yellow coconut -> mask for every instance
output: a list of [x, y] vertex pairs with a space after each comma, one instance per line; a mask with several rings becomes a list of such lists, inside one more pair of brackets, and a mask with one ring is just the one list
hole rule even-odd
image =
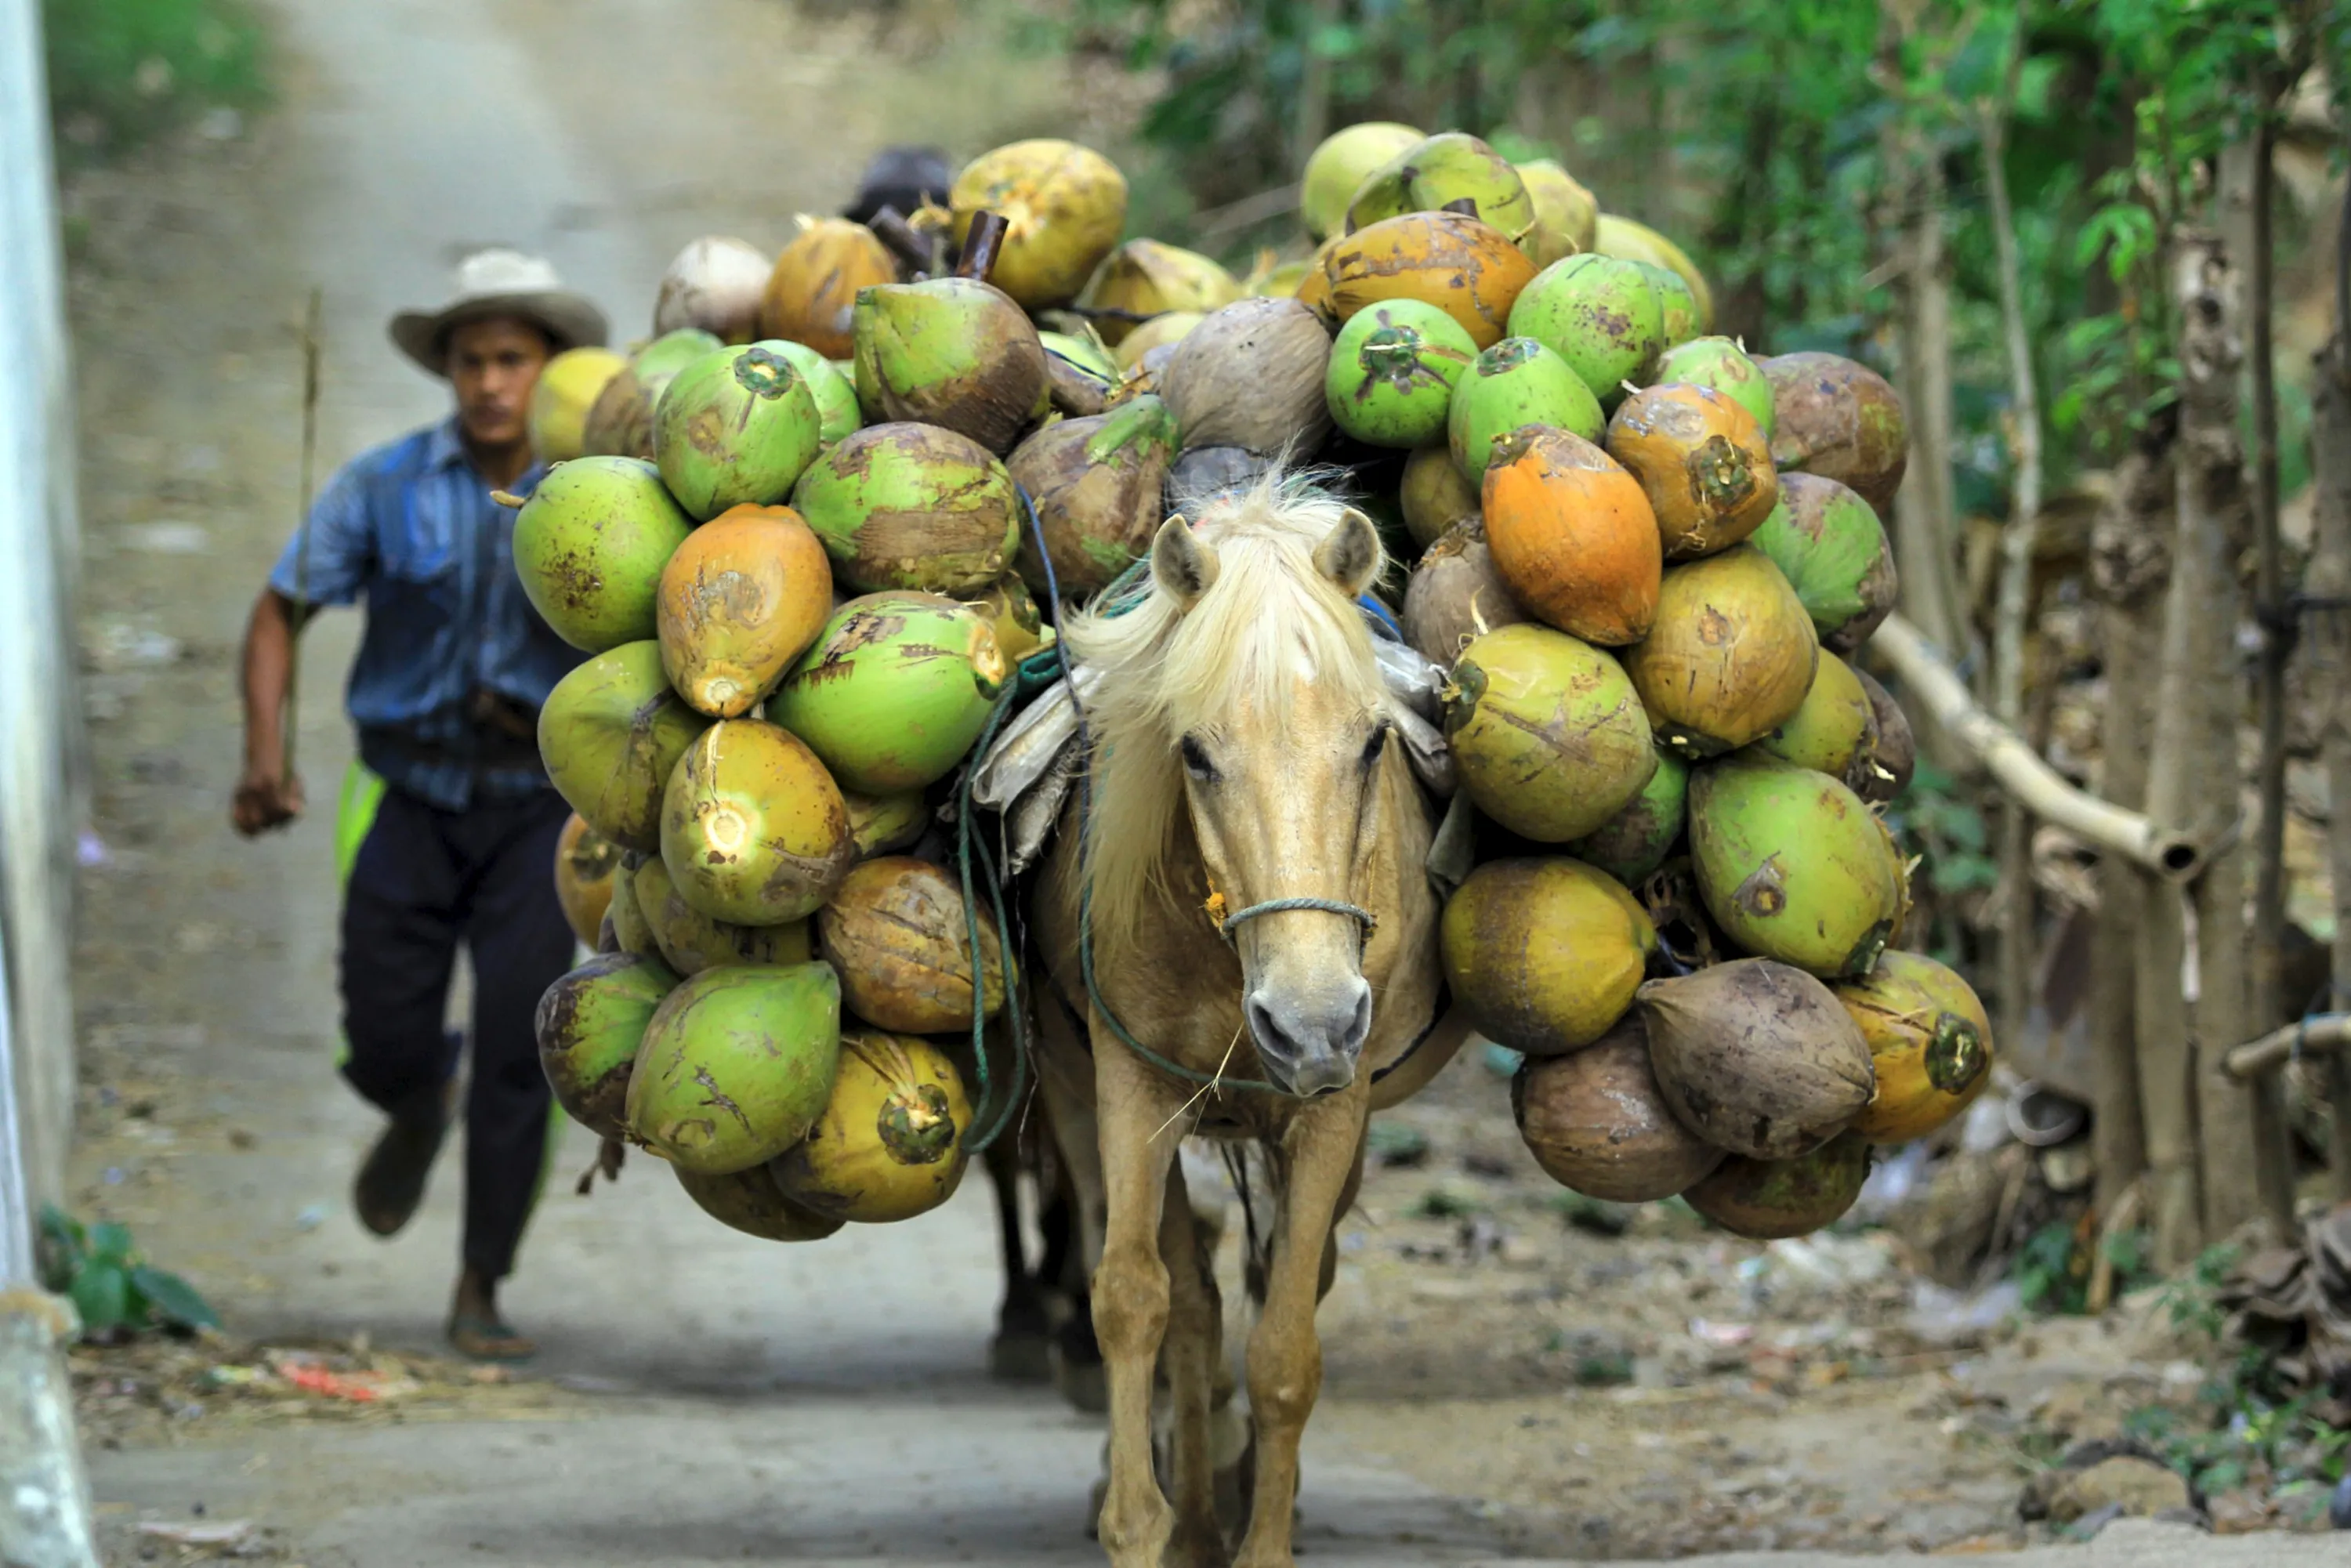
[[674, 770], [664, 796], [661, 834], [662, 857], [679, 893], [695, 907], [720, 921], [750, 925], [778, 925], [802, 919], [830, 897], [856, 856], [845, 806], [837, 784], [813, 752], [793, 734], [759, 719], [737, 718], [718, 721], [700, 735]]
[[1169, 311], [1155, 317], [1135, 328], [1125, 336], [1114, 351], [1114, 360], [1122, 371], [1132, 371], [1140, 365], [1145, 354], [1157, 348], [1173, 346], [1207, 319], [1202, 311]]
[[589, 413], [608, 383], [628, 364], [624, 356], [598, 346], [569, 349], [551, 358], [541, 371], [528, 404], [528, 429], [533, 454], [543, 465], [569, 461], [584, 455], [584, 429]]
[[868, 1223], [901, 1221], [937, 1207], [953, 1196], [967, 1162], [962, 1142], [970, 1129], [971, 1106], [955, 1064], [937, 1047], [919, 1039], [872, 1030], [844, 1033], [834, 1090], [825, 1110], [800, 1142], [767, 1167], [786, 1198], [825, 1218]]
[[1308, 158], [1301, 175], [1300, 212], [1307, 230], [1318, 240], [1340, 231], [1352, 197], [1368, 174], [1426, 137], [1425, 131], [1397, 122], [1367, 121], [1347, 126], [1326, 137]]
[[840, 218], [815, 219], [800, 217], [801, 232], [778, 254], [763, 298], [759, 316], [759, 336], [801, 342], [832, 360], [847, 360], [852, 350], [852, 314], [857, 291], [867, 286], [897, 282], [897, 265], [886, 246], [865, 226]]
[[1593, 249], [1598, 214], [1593, 194], [1555, 161], [1542, 158], [1515, 166], [1534, 204], [1534, 226], [1520, 242], [1540, 269], [1564, 256]]
[[1916, 953], [1888, 950], [1869, 975], [1834, 986], [1834, 992], [1858, 1026], [1871, 1053], [1877, 1087], [1852, 1129], [1871, 1144], [1896, 1144], [1928, 1135], [1962, 1112], [1990, 1081], [1993, 1051], [1991, 1023], [1980, 1001], [1963, 977], [1938, 961]]
[[778, 1242], [799, 1242], [822, 1239], [839, 1230], [844, 1221], [820, 1216], [784, 1197], [766, 1165], [723, 1176], [702, 1176], [673, 1165], [680, 1185], [695, 1204], [713, 1218], [746, 1234]]
[[559, 833], [554, 871], [557, 894], [571, 928], [582, 945], [595, 947], [606, 913], [612, 904], [615, 878], [621, 867], [621, 846], [595, 832], [575, 811]]
[[1172, 310], [1210, 312], [1242, 297], [1243, 287], [1226, 268], [1206, 256], [1146, 237], [1123, 242], [1104, 260], [1088, 286], [1081, 304], [1090, 310], [1122, 313], [1092, 319], [1103, 343], [1115, 347], [1142, 321]]
[[961, 246], [979, 211], [994, 211], [1008, 222], [1005, 240], [988, 280], [1029, 310], [1061, 306], [1072, 300], [1118, 240], [1125, 220], [1128, 187], [1119, 169], [1099, 152], [1066, 141], [1041, 139], [1014, 142], [982, 154], [964, 169], [949, 193], [956, 242]]
[[1678, 275], [1688, 284], [1695, 299], [1698, 317], [1697, 336], [1712, 331], [1713, 317], [1711, 293], [1704, 275], [1679, 246], [1652, 228], [1616, 214], [1602, 213], [1597, 215], [1593, 243], [1588, 248], [1602, 255], [1662, 267]]

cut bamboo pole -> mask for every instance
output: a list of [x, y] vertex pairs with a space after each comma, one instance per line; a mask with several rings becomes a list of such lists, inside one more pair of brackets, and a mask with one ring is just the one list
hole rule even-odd
[[[2339, 246], [2336, 336], [2317, 356], [2313, 384], [2312, 448], [2315, 470], [2314, 552], [2304, 580], [2310, 604], [2304, 624], [2313, 690], [2326, 695], [2322, 718], [2322, 750], [2333, 801], [2327, 832], [2335, 922], [2331, 988], [2334, 1007], [2351, 1005], [2351, 202], [2346, 203]], [[2351, 1198], [2351, 1063], [2339, 1060], [2330, 1064], [2330, 1099], [2333, 1110], [2332, 1189], [2336, 1199]]]
[[2231, 1079], [2249, 1082], [2282, 1067], [2299, 1056], [2332, 1055], [2351, 1045], [2351, 1013], [2331, 1013], [2313, 1016], [2229, 1050], [2222, 1058], [2222, 1070]]

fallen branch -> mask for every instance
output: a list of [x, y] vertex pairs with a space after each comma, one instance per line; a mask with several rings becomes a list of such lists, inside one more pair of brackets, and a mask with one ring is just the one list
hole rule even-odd
[[2050, 767], [2026, 742], [1979, 706], [1953, 670], [1913, 625], [1898, 614], [1888, 617], [1869, 643], [1949, 736], [1988, 769], [2001, 789], [2037, 818], [2064, 829], [2089, 844], [2117, 853], [2173, 882], [2192, 880], [2204, 864], [2205, 850], [2193, 837], [2158, 825], [2146, 814], [2118, 807], [2078, 789]]
[[2314, 1015], [2229, 1051], [2221, 1062], [2224, 1072], [2232, 1080], [2249, 1082], [2284, 1064], [2296, 1057], [2332, 1053], [2351, 1045], [2351, 1013]]

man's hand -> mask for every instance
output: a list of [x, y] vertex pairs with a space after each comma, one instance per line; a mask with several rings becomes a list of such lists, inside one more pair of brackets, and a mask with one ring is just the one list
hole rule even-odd
[[231, 819], [236, 831], [246, 838], [286, 826], [300, 816], [306, 804], [300, 776], [286, 774], [281, 765], [249, 766], [236, 786], [233, 798]]

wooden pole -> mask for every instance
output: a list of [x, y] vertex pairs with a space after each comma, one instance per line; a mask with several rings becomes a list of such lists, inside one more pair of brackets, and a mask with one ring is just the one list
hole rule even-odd
[[[2311, 439], [2314, 473], [2314, 553], [2305, 576], [2307, 610], [2304, 626], [2314, 691], [2323, 695], [2322, 750], [2333, 800], [2351, 804], [2351, 198], [2346, 198], [2337, 241], [2335, 332], [2315, 359]], [[2335, 920], [2332, 972], [2333, 1006], [2351, 1007], [2351, 808], [2330, 812], [2327, 836]], [[2335, 1132], [2332, 1154], [2332, 1191], [2336, 1199], [2351, 1199], [2351, 1064], [2337, 1059], [2329, 1075]]]
[[2351, 1043], [2351, 1014], [2331, 1013], [2310, 1017], [2227, 1051], [2222, 1059], [2222, 1070], [2230, 1078], [2242, 1082], [2254, 1080], [2302, 1055], [2334, 1055]]

